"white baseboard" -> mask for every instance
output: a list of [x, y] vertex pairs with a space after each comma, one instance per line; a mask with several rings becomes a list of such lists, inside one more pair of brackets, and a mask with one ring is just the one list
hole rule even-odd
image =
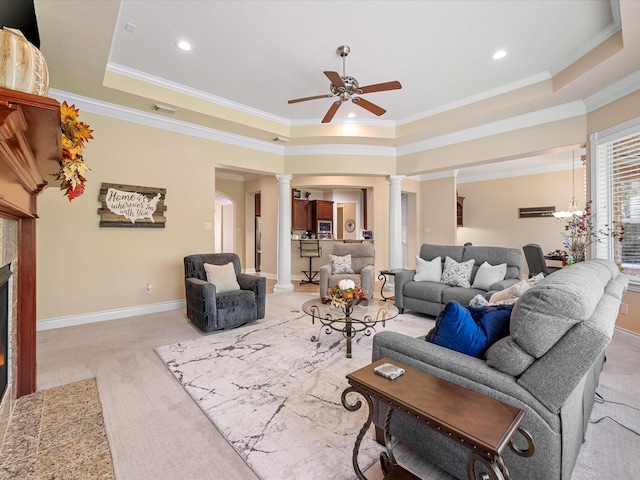
[[615, 327], [613, 335], [613, 339], [631, 345], [636, 346], [640, 346], [640, 335], [634, 332], [624, 329], [617, 327]]
[[178, 301], [174, 301], [148, 305], [103, 311], [99, 312], [46, 319], [37, 321], [36, 326], [37, 331], [42, 331], [59, 328], [99, 322], [123, 318], [186, 308], [186, 303], [183, 299]]

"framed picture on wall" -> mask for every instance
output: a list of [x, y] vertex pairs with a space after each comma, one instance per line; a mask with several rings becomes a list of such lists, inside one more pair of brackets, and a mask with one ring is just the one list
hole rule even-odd
[[297, 189], [294, 189], [293, 192], [293, 198], [300, 199], [301, 197], [301, 191]]

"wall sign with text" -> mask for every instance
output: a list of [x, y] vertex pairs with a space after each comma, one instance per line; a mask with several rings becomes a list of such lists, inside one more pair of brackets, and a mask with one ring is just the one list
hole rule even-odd
[[166, 221], [164, 214], [167, 208], [165, 204], [166, 188], [161, 188], [102, 183], [98, 200], [103, 205], [97, 210], [101, 216], [100, 227], [159, 228], [164, 228]]
[[519, 208], [519, 218], [532, 218], [551, 217], [556, 210], [554, 206], [546, 206], [544, 207], [537, 207], [523, 208]]

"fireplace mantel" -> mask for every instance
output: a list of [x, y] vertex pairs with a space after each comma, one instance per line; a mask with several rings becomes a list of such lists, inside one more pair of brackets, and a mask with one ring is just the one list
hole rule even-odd
[[36, 390], [36, 236], [37, 196], [47, 185], [51, 185], [58, 170], [61, 153], [60, 104], [54, 99], [0, 88], [0, 216], [18, 221], [17, 329], [16, 376], [15, 380], [17, 398], [32, 393]]

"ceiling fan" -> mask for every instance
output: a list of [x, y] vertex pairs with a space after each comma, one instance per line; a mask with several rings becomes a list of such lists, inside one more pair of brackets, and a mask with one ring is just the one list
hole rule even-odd
[[289, 104], [297, 103], [315, 99], [337, 97], [322, 120], [322, 123], [327, 123], [331, 121], [342, 103], [346, 101], [350, 100], [357, 105], [373, 113], [378, 116], [384, 114], [386, 110], [364, 99], [359, 95], [370, 93], [390, 90], [401, 89], [402, 87], [399, 81], [394, 81], [360, 87], [358, 82], [354, 77], [346, 76], [345, 69], [345, 59], [350, 52], [350, 47], [346, 45], [342, 45], [336, 50], [338, 54], [343, 60], [343, 73], [342, 77], [338, 72], [328, 71], [323, 72], [331, 82], [330, 89], [331, 93], [289, 100]]

